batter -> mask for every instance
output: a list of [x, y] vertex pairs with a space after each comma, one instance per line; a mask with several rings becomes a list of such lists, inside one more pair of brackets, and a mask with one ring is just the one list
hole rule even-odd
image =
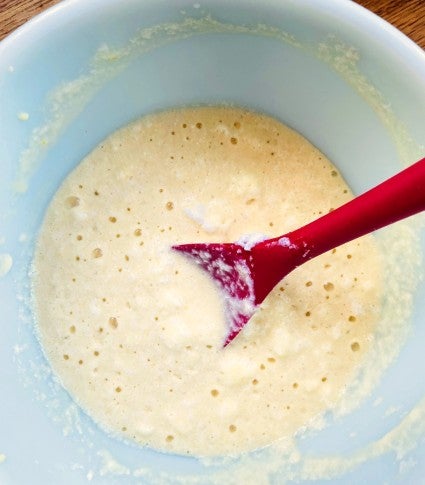
[[381, 289], [381, 261], [372, 237], [366, 237], [333, 250], [297, 269], [277, 286], [238, 337], [224, 351], [222, 345], [226, 332], [222, 303], [219, 292], [207, 274], [169, 247], [174, 244], [190, 242], [217, 242], [236, 241], [245, 233], [259, 233], [276, 236], [290, 231], [348, 201], [353, 196], [336, 168], [303, 137], [269, 117], [234, 108], [207, 107], [182, 109], [150, 115], [114, 133], [98, 147], [67, 177], [48, 209], [39, 238], [34, 261], [33, 290], [40, 340], [55, 372], [78, 403], [106, 430], [157, 449], [184, 454], [205, 455], [235, 454], [260, 447], [293, 434], [323, 412], [333, 407], [349, 384], [373, 339], [373, 332], [380, 315]]

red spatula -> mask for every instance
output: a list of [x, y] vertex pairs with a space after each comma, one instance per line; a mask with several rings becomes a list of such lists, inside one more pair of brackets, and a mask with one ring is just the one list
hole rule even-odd
[[228, 345], [238, 334], [277, 283], [301, 264], [349, 241], [419, 212], [425, 210], [425, 157], [413, 165], [360, 196], [301, 228], [281, 236], [259, 242], [251, 247], [235, 243], [201, 243], [177, 245], [172, 248], [192, 258], [196, 263], [207, 271], [223, 291], [228, 332], [223, 345]]

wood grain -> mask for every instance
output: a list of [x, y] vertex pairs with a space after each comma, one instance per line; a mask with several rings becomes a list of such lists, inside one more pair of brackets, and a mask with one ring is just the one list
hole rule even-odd
[[[372, 11], [394, 25], [408, 36], [425, 50], [425, 0], [357, 0], [358, 3]], [[59, 0], [0, 0], [0, 40], [18, 27], [37, 14], [59, 2]]]
[[425, 0], [357, 0], [357, 2], [386, 20], [395, 26], [419, 45], [423, 49], [425, 49]]
[[0, 40], [34, 16], [51, 6], [59, 2], [59, 0], [0, 0]]

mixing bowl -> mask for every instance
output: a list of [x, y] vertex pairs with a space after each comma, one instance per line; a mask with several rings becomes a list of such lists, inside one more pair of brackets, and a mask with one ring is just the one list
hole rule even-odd
[[423, 345], [425, 338], [425, 285], [419, 281], [425, 267], [420, 258], [425, 246], [421, 216], [399, 227], [407, 245], [393, 240], [393, 250], [399, 255], [400, 311], [393, 315], [392, 335], [401, 345], [380, 353], [380, 344], [390, 334], [383, 327], [376, 344], [376, 375], [372, 376], [372, 388], [353, 411], [324, 417], [328, 426], [297, 438], [297, 451], [284, 451], [273, 459], [261, 451], [239, 458], [209, 462], [158, 453], [113, 438], [97, 427], [74, 403], [52, 374], [37, 340], [30, 305], [30, 265], [35, 241], [46, 207], [63, 179], [94, 146], [115, 129], [144, 114], [171, 107], [198, 104], [232, 104], [268, 113], [302, 133], [334, 162], [357, 194], [424, 155], [425, 56], [422, 50], [388, 24], [352, 2], [339, 0], [270, 0], [261, 4], [250, 0], [203, 0], [198, 3], [185, 0], [66, 0], [30, 22], [0, 44], [0, 208], [0, 289], [2, 314], [0, 354], [0, 483], [5, 484], [86, 483], [179, 483], [190, 476], [193, 483], [211, 480], [230, 483], [301, 483], [420, 483], [425, 475]]

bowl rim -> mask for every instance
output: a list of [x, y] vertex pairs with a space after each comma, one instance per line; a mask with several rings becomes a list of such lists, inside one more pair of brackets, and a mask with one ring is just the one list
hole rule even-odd
[[[423, 74], [425, 82], [425, 51], [410, 38], [396, 27], [378, 15], [352, 0], [296, 0], [296, 7], [300, 10], [306, 9], [322, 15], [331, 13], [333, 17], [347, 22], [366, 34], [374, 33], [374, 41], [382, 45], [386, 51], [397, 51], [401, 61]], [[28, 43], [35, 36], [45, 36], [54, 29], [57, 21], [70, 15], [78, 17], [100, 9], [105, 10], [119, 5], [122, 7], [126, 4], [137, 3], [142, 9], [150, 3], [160, 4], [169, 0], [107, 0], [92, 0], [88, 2], [84, 0], [63, 0], [38, 14], [13, 31], [0, 42], [0, 68], [2, 63], [3, 57], [7, 57], [8, 52]], [[288, 4], [295, 5], [294, 1], [280, 0], [268, 0], [266, 7], [281, 8]], [[232, 0], [246, 6], [252, 6], [252, 0]], [[189, 3], [193, 6], [188, 0], [176, 0], [183, 7]], [[215, 5], [226, 5], [226, 0], [214, 0]], [[210, 0], [203, 0], [206, 5]]]

